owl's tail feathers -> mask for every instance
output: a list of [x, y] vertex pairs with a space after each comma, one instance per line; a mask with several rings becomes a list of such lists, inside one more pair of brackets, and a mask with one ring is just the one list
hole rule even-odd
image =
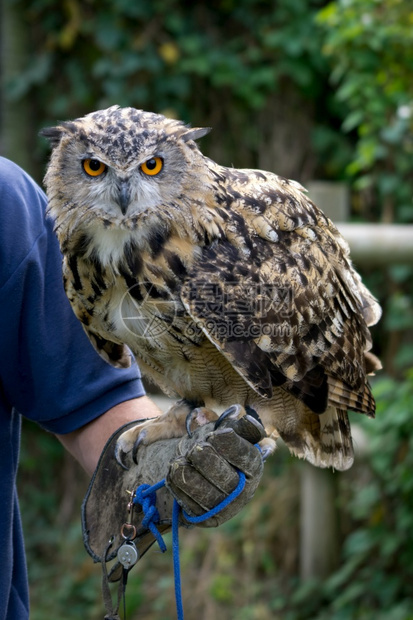
[[348, 409], [366, 414], [370, 417], [374, 417], [376, 406], [374, 398], [372, 394], [370, 386], [367, 382], [363, 383], [361, 387], [357, 389], [350, 387], [349, 385], [334, 377], [328, 376], [328, 403], [341, 409]]
[[350, 424], [346, 410], [340, 409], [330, 405], [320, 417], [320, 449], [316, 456], [320, 463], [315, 462], [314, 464], [323, 467], [331, 467], [340, 471], [344, 471], [352, 466], [354, 459], [354, 455]]
[[378, 371], [382, 369], [382, 365], [380, 360], [379, 359], [379, 358], [369, 351], [365, 351], [364, 354], [364, 358], [366, 370], [367, 375], [374, 375], [376, 371]]
[[313, 465], [322, 468], [332, 468], [339, 471], [344, 471], [350, 468], [354, 460], [354, 456], [350, 425], [346, 411], [330, 405], [323, 414], [319, 415], [314, 414], [307, 409], [307, 414], [301, 417], [302, 425], [299, 441], [297, 435], [294, 441], [293, 439], [281, 431], [280, 435], [289, 448], [291, 453], [300, 458], [305, 459]]

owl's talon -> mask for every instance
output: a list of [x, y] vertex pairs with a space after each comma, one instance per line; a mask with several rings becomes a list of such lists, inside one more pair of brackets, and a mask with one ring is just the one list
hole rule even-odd
[[197, 428], [201, 427], [210, 422], [215, 422], [217, 418], [217, 414], [212, 410], [204, 406], [200, 406], [193, 409], [186, 415], [185, 422], [185, 426], [187, 433], [190, 438], [192, 437], [193, 433]]
[[259, 447], [263, 461], [265, 462], [267, 458], [275, 452], [276, 448], [276, 441], [271, 438], [267, 437], [265, 438], [259, 442]]
[[243, 409], [239, 404], [235, 404], [230, 407], [222, 413], [216, 421], [214, 426], [214, 430], [217, 430], [222, 423], [227, 419], [231, 419], [236, 420], [242, 415]]
[[257, 420], [262, 424], [261, 420], [257, 412], [254, 408], [249, 405], [245, 405], [245, 410], [246, 414]]
[[193, 435], [193, 432], [191, 428], [191, 426], [194, 421], [198, 423], [197, 425], [200, 426], [200, 425], [197, 418], [200, 413], [202, 408], [198, 407], [193, 409], [192, 409], [187, 415], [185, 419], [185, 426], [187, 433], [190, 439]]
[[273, 451], [271, 449], [265, 448], [260, 448], [261, 455], [264, 462], [265, 462], [270, 455], [271, 455]]
[[190, 411], [186, 417], [185, 420], [185, 425], [188, 436], [190, 438], [192, 437], [191, 424], [193, 417], [193, 411]]
[[144, 441], [147, 434], [146, 430], [142, 430], [139, 434], [138, 437], [134, 443], [132, 450], [132, 458], [135, 464], [137, 464], [137, 455], [139, 447]]
[[123, 459], [126, 454], [119, 446], [117, 443], [115, 446], [114, 452], [114, 456], [117, 463], [125, 470], [129, 470], [129, 467], [128, 467], [124, 464]]

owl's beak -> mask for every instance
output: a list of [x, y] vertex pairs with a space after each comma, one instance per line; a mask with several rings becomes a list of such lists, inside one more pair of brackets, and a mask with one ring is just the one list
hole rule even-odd
[[126, 179], [120, 182], [119, 191], [119, 204], [123, 215], [126, 215], [127, 210], [130, 203], [131, 195], [129, 183]]

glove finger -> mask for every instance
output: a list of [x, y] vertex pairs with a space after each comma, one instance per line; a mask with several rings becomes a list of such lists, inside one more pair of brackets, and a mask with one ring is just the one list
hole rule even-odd
[[239, 477], [235, 469], [231, 466], [226, 457], [219, 454], [210, 443], [204, 442], [198, 442], [187, 453], [186, 458], [204, 478], [225, 494], [229, 494], [237, 485]]
[[263, 462], [261, 454], [258, 448], [257, 448], [248, 441], [239, 436], [232, 428], [221, 428], [208, 436], [208, 441], [215, 449], [217, 453], [222, 455], [229, 463], [246, 474], [247, 479], [257, 475], [263, 467]]
[[[184, 458], [181, 457], [172, 462], [166, 481], [168, 487], [179, 502], [188, 512], [193, 511], [193, 514], [198, 515], [209, 510], [223, 500], [227, 494], [212, 484]], [[236, 472], [232, 471], [238, 479]]]
[[257, 443], [267, 436], [266, 432], [262, 424], [255, 418], [248, 414], [236, 419], [229, 417], [223, 420], [217, 429], [232, 428], [237, 434], [253, 444]]

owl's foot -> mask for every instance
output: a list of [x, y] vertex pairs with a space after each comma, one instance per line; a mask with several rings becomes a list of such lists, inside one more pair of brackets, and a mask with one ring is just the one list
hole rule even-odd
[[[228, 421], [232, 421], [231, 426], [235, 429], [237, 433], [247, 438], [246, 433], [251, 427], [249, 423], [251, 423], [258, 427], [264, 426], [257, 412], [251, 407], [246, 404], [245, 408], [238, 404], [237, 404], [230, 407], [220, 415], [215, 424], [215, 430], [222, 426], [225, 426]], [[276, 441], [270, 437], [266, 437], [258, 443], [264, 461], [276, 450]]]
[[130, 454], [134, 462], [137, 463], [137, 454], [139, 446], [144, 445], [149, 445], [157, 441], [181, 437], [187, 434], [191, 434], [195, 429], [208, 423], [216, 420], [218, 416], [214, 411], [203, 407], [193, 409], [193, 405], [184, 400], [182, 400], [173, 405], [168, 411], [156, 418], [137, 424], [130, 429], [121, 434], [116, 444], [115, 451], [115, 459], [124, 469], [128, 469], [124, 462], [126, 454]]

